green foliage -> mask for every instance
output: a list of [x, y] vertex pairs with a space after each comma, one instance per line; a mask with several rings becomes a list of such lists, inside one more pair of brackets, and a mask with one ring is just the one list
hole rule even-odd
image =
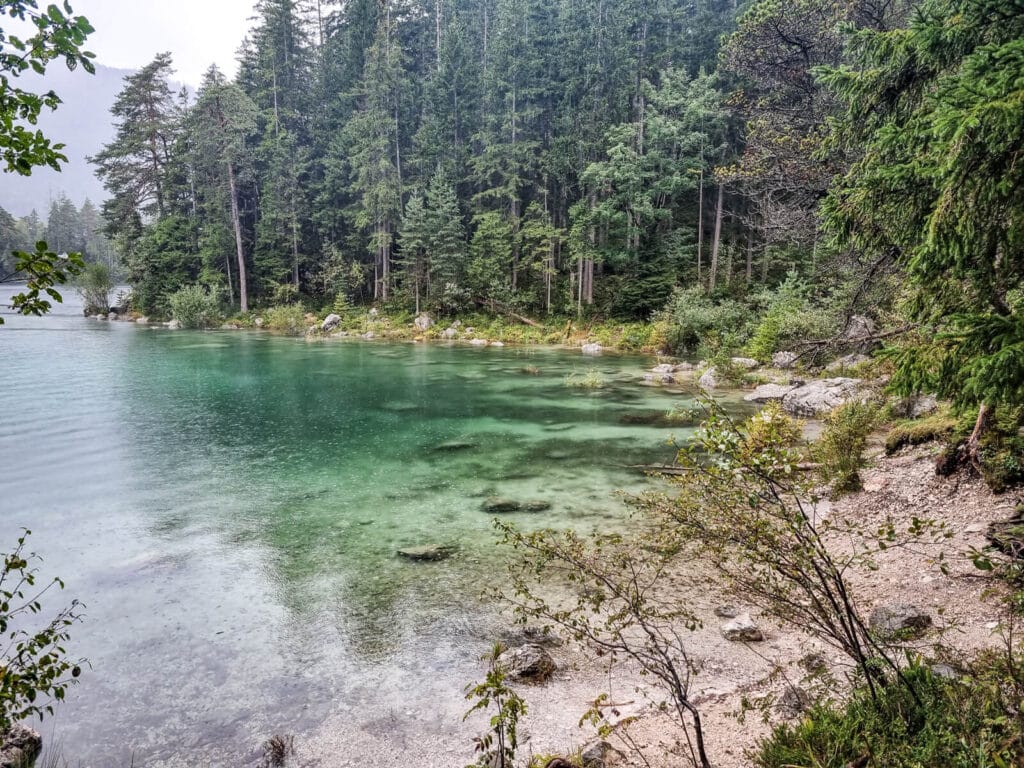
[[297, 336], [303, 335], [307, 329], [306, 312], [302, 304], [289, 304], [269, 307], [264, 312], [264, 328], [288, 335]]
[[36, 0], [0, 0], [0, 17], [16, 18], [27, 23], [27, 36], [12, 34], [0, 29], [0, 149], [5, 171], [28, 176], [35, 167], [48, 166], [58, 171], [67, 158], [61, 151], [65, 145], [51, 142], [40, 130], [33, 130], [44, 108], [55, 109], [61, 101], [52, 90], [41, 95], [17, 86], [18, 78], [30, 70], [43, 76], [49, 63], [56, 59], [62, 59], [70, 71], [80, 66], [90, 73], [94, 73], [93, 54], [81, 49], [94, 29], [84, 16], [75, 16], [69, 3], [65, 2], [62, 8], [52, 4], [40, 11]]
[[213, 327], [219, 323], [221, 319], [219, 292], [215, 289], [197, 285], [191, 285], [179, 289], [168, 298], [168, 302], [172, 317], [180, 322], [183, 328], [198, 329]]
[[712, 297], [699, 288], [688, 288], [677, 291], [666, 308], [663, 319], [668, 324], [667, 343], [670, 351], [677, 354], [693, 353], [702, 347], [714, 347], [727, 353], [739, 348], [749, 336], [750, 309], [741, 302], [725, 297]]
[[810, 285], [803, 281], [794, 271], [787, 275], [785, 281], [772, 291], [764, 291], [756, 300], [765, 307], [746, 347], [747, 354], [763, 362], [769, 361], [774, 352], [785, 349], [798, 342], [830, 337], [840, 330], [838, 320], [827, 309], [816, 305], [811, 299], [813, 292]]
[[[49, 249], [45, 241], [38, 241], [34, 252], [14, 252], [15, 275], [26, 280], [26, 291], [13, 295], [12, 308], [20, 314], [38, 316], [47, 313], [52, 307], [50, 300], [62, 303], [62, 296], [56, 287], [79, 273], [85, 266], [80, 254], [74, 253], [58, 255]], [[4, 319], [0, 316], [0, 325]]]
[[864, 466], [863, 454], [867, 444], [867, 440], [877, 423], [879, 410], [878, 405], [870, 401], [853, 400], [840, 406], [827, 415], [824, 420], [824, 429], [815, 447], [815, 454], [822, 464], [822, 473], [825, 479], [832, 483], [833, 496], [838, 496], [846, 492], [859, 490], [861, 486], [860, 471]]
[[904, 392], [935, 383], [933, 391], [964, 404], [1016, 403], [1024, 392], [1024, 322], [1018, 297], [1024, 282], [1021, 220], [1024, 216], [1024, 202], [1017, 192], [1024, 180], [1024, 170], [1017, 161], [1024, 115], [1019, 76], [1024, 58], [1024, 14], [1017, 3], [1004, 4], [994, 0], [926, 0], [906, 28], [861, 32], [854, 39], [855, 55], [850, 66], [823, 71], [822, 78], [847, 108], [833, 141], [844, 148], [857, 147], [860, 158], [830, 194], [823, 208], [827, 225], [845, 247], [894, 260], [906, 272], [911, 293], [907, 311], [925, 329], [899, 357], [895, 380]]
[[488, 670], [484, 682], [467, 686], [466, 699], [475, 702], [464, 716], [464, 720], [477, 711], [486, 711], [494, 704], [496, 711], [489, 720], [489, 731], [474, 739], [477, 762], [467, 767], [484, 766], [491, 768], [513, 768], [518, 745], [518, 727], [520, 719], [528, 712], [526, 703], [506, 682], [504, 673], [498, 660], [505, 649], [499, 642], [483, 658], [488, 661]]
[[[903, 672], [913, 687], [891, 685], [881, 688], [873, 698], [865, 688], [858, 689], [842, 707], [834, 708], [820, 704], [813, 707], [797, 725], [781, 725], [758, 748], [752, 758], [758, 768], [845, 768], [851, 765], [875, 765], [890, 768], [918, 768], [922, 766], [942, 766], [946, 768], [1011, 768], [1024, 757], [1024, 733], [1019, 710], [1009, 706], [1014, 698], [1005, 666], [989, 661], [971, 677], [948, 679], [935, 673], [923, 662], [913, 664]], [[1018, 670], [1016, 684], [1018, 708], [1020, 683]]]
[[565, 377], [565, 386], [572, 388], [590, 390], [596, 390], [604, 387], [606, 382], [604, 377], [597, 369], [592, 369], [585, 373], [574, 372]]
[[0, 733], [4, 733], [11, 724], [29, 717], [53, 714], [54, 704], [63, 700], [69, 687], [76, 683], [81, 671], [81, 661], [69, 660], [64, 646], [70, 640], [70, 628], [80, 620], [79, 603], [75, 601], [60, 610], [45, 624], [33, 626], [34, 619], [43, 613], [43, 597], [52, 590], [64, 589], [64, 583], [57, 578], [45, 583], [38, 582], [38, 556], [25, 550], [30, 531], [26, 530], [19, 538], [13, 551], [4, 555], [0, 578], [0, 635], [3, 639], [3, 651], [0, 655]]
[[75, 280], [75, 285], [84, 302], [84, 310], [86, 314], [105, 313], [109, 310], [110, 294], [114, 287], [114, 281], [110, 269], [105, 264], [97, 263], [86, 264]]

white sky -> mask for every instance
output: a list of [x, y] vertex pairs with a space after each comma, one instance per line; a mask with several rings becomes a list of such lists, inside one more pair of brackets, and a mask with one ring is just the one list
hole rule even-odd
[[[192, 86], [198, 86], [202, 75], [212, 62], [231, 78], [236, 72], [235, 52], [250, 27], [254, 0], [70, 0], [75, 14], [86, 16], [96, 30], [88, 39], [86, 48], [96, 54], [98, 63], [119, 68], [139, 68], [152, 60], [157, 53], [170, 50], [177, 71], [176, 78]], [[39, 6], [44, 7], [51, 0], [39, 0]]]

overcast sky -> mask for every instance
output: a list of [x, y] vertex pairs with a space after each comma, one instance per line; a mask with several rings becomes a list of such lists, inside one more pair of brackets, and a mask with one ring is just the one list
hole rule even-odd
[[138, 68], [149, 62], [158, 52], [171, 51], [177, 72], [176, 79], [197, 87], [203, 72], [214, 62], [229, 77], [236, 73], [235, 52], [249, 28], [255, 0], [70, 0], [75, 13], [86, 16], [97, 31], [89, 37], [87, 49], [95, 53], [99, 62], [108, 66], [123, 68]]

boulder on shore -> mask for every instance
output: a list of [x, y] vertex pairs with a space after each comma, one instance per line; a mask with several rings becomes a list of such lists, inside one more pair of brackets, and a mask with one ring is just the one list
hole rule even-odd
[[762, 384], [750, 393], [744, 396], [744, 400], [748, 402], [761, 403], [766, 403], [774, 401], [781, 401], [790, 392], [797, 388], [795, 385]]
[[793, 368], [799, 358], [795, 353], [791, 352], [783, 351], [774, 353], [771, 360], [772, 367], [787, 370]]
[[0, 768], [25, 768], [33, 765], [42, 750], [42, 737], [38, 732], [20, 723], [15, 723], [0, 735]]
[[763, 632], [753, 620], [749, 614], [745, 613], [738, 616], [734, 619], [722, 625], [721, 630], [722, 634], [727, 640], [739, 642], [756, 642], [764, 640]]
[[827, 365], [825, 369], [826, 373], [840, 373], [846, 369], [871, 361], [870, 357], [866, 355], [855, 353], [838, 358]]
[[553, 658], [546, 649], [539, 645], [530, 643], [504, 652], [497, 659], [498, 666], [511, 678], [523, 681], [541, 683], [548, 679], [557, 668]]
[[596, 355], [601, 354], [603, 348], [600, 344], [596, 343], [583, 344], [580, 351], [584, 354], [591, 355]]
[[414, 323], [415, 327], [422, 332], [428, 330], [434, 323], [433, 319], [426, 313], [423, 313], [415, 318]]
[[713, 389], [719, 386], [720, 383], [718, 377], [717, 370], [713, 367], [711, 367], [702, 374], [698, 381], [699, 386], [704, 389]]
[[583, 746], [580, 754], [580, 758], [583, 768], [612, 768], [625, 762], [625, 755], [606, 741], [598, 739]]
[[757, 369], [760, 365], [758, 361], [752, 358], [740, 357], [730, 357], [730, 362], [735, 366], [749, 371]]
[[328, 333], [333, 331], [340, 325], [342, 318], [337, 313], [330, 313], [323, 321], [320, 327], [321, 331]]
[[812, 417], [829, 413], [835, 408], [858, 397], [861, 393], [863, 383], [861, 379], [837, 377], [810, 381], [798, 386], [785, 395], [782, 401], [784, 410], [795, 415]]
[[183, 327], [180, 321], [176, 319], [173, 319], [167, 323], [166, 326], [169, 330], [179, 330]]
[[899, 639], [906, 640], [918, 638], [932, 625], [932, 620], [929, 614], [917, 606], [909, 604], [900, 604], [891, 606], [880, 606], [871, 613], [869, 620], [870, 628], [879, 636], [886, 639]]

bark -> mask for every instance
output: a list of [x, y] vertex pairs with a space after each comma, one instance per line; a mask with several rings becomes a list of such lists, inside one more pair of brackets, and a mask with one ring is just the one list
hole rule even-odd
[[719, 183], [718, 192], [714, 236], [712, 250], [708, 290], [713, 292], [716, 286], [720, 247], [723, 216], [724, 192], [724, 185]]
[[240, 218], [237, 187], [233, 165], [229, 160], [227, 164], [231, 204], [232, 220], [236, 244], [236, 254], [237, 258], [240, 305], [241, 312], [248, 312], [248, 304], [247, 283], [245, 261]]

